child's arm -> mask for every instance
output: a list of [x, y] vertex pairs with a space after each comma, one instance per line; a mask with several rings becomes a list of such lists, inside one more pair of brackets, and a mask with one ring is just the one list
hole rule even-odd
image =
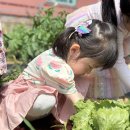
[[69, 98], [72, 102], [74, 105], [77, 101], [82, 100], [85, 98], [79, 93], [77, 92], [73, 94], [67, 94], [66, 97]]

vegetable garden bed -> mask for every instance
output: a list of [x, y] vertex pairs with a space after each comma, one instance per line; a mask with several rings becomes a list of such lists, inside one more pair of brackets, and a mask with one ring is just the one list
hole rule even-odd
[[[52, 115], [49, 115], [49, 116], [39, 120], [30, 123], [34, 126], [35, 130], [130, 130], [130, 101], [128, 100], [125, 104], [123, 100], [100, 100], [96, 101], [88, 100], [86, 101], [79, 101], [76, 105], [75, 103], [76, 111], [77, 111], [76, 114], [72, 115], [66, 126], [64, 125], [62, 125], [56, 121]], [[19, 126], [21, 126], [21, 129], [14, 129], [17, 130], [32, 130], [34, 129], [30, 129], [23, 123]]]

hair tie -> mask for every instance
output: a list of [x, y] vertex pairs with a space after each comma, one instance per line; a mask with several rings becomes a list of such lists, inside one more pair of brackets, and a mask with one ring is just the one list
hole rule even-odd
[[70, 39], [72, 35], [76, 32], [78, 32], [79, 36], [83, 37], [81, 36], [84, 34], [88, 34], [92, 31], [87, 27], [92, 24], [92, 20], [90, 20], [80, 23], [76, 28], [75, 26], [75, 31], [70, 34], [69, 39]]

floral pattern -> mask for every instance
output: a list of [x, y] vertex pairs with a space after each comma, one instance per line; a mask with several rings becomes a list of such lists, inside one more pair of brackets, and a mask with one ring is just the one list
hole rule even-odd
[[55, 71], [56, 72], [60, 72], [60, 69], [63, 67], [60, 65], [56, 63], [58, 62], [54, 61], [51, 61], [49, 65], [48, 64], [48, 68]]
[[37, 86], [41, 84], [44, 85], [50, 85], [52, 87], [57, 89], [57, 91], [63, 94], [69, 94], [73, 93], [77, 91], [75, 86], [74, 75], [74, 74], [70, 66], [62, 59], [54, 54], [52, 49], [50, 49], [42, 53], [29, 63], [27, 68], [24, 70], [23, 75], [24, 73], [24, 78], [28, 80], [28, 79], [33, 81], [29, 81]]
[[5, 72], [6, 74], [7, 69], [6, 58], [5, 54], [5, 50], [3, 42], [3, 35], [1, 29], [0, 31], [0, 75], [4, 74]]

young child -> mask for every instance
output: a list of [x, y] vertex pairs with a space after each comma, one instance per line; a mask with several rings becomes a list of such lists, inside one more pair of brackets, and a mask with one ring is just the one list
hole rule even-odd
[[[78, 92], [77, 85], [76, 87], [74, 78], [81, 77], [90, 73], [94, 68], [101, 67], [101, 69], [105, 69], [110, 68], [115, 64], [118, 54], [118, 49], [116, 42], [116, 29], [111, 24], [99, 21], [100, 20], [89, 20], [79, 24], [76, 28], [72, 27], [67, 28], [63, 33], [61, 33], [54, 43], [53, 48], [44, 52], [39, 55], [28, 64], [27, 68], [25, 68], [22, 74], [6, 88], [1, 92], [0, 115], [0, 120], [1, 124], [0, 126], [0, 130], [12, 130], [16, 127], [23, 121], [22, 117], [26, 117], [29, 120], [34, 120], [45, 116], [50, 113], [53, 107], [53, 112], [54, 116], [58, 119], [62, 105], [66, 99], [70, 100], [72, 104], [76, 103], [79, 99], [84, 99], [85, 94]], [[64, 98], [60, 95], [65, 95], [65, 98]], [[85, 85], [84, 88], [85, 91]]]

